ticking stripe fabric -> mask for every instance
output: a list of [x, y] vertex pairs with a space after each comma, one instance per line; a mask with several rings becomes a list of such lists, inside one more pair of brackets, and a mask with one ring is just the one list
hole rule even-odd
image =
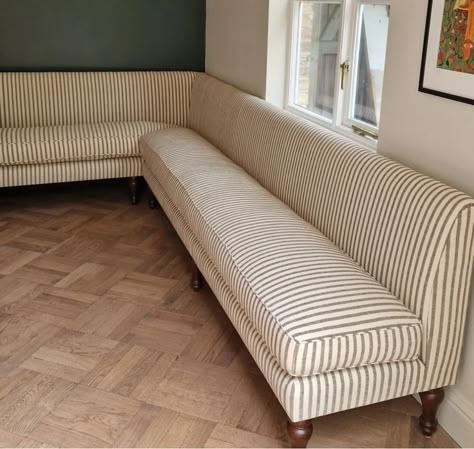
[[145, 163], [144, 176], [179, 235], [201, 270], [210, 286], [270, 385], [279, 401], [291, 420], [296, 422], [408, 395], [421, 391], [425, 368], [421, 361], [387, 363], [341, 370], [315, 376], [301, 377], [293, 377], [287, 374], [272, 355], [260, 333], [252, 324], [237, 300], [210, 259], [184, 218], [172, 202], [154, 174]]
[[170, 127], [171, 125], [152, 122], [116, 122], [114, 123], [105, 123], [49, 127], [21, 128], [0, 128], [0, 166], [43, 164], [129, 157], [139, 157], [139, 138], [143, 135], [156, 130]]
[[[456, 341], [465, 322], [465, 310], [459, 316], [460, 324], [449, 319], [467, 303], [466, 277], [472, 270], [472, 253], [466, 250], [468, 232], [472, 227], [474, 200], [458, 191], [364, 148], [348, 140], [299, 118], [208, 76], [200, 74], [194, 83], [189, 125], [214, 144], [262, 185], [320, 231], [368, 272], [422, 320], [424, 336], [421, 359], [433, 370], [438, 369], [442, 352], [446, 350], [444, 339], [447, 334]], [[458, 364], [453, 356], [452, 365], [445, 367], [436, 376], [440, 383], [449, 382], [457, 371]], [[460, 224], [466, 231], [446, 255], [446, 247], [454, 228]], [[449, 257], [449, 263], [443, 263], [443, 257]], [[443, 284], [435, 280], [445, 279]], [[464, 279], [458, 279], [461, 272]]]
[[33, 73], [0, 73], [0, 127], [9, 128], [72, 125], [88, 123], [123, 122], [136, 122], [141, 121], [170, 123], [179, 126], [187, 126], [189, 112], [191, 91], [196, 72], [151, 72], [55, 72]]
[[173, 202], [187, 221], [254, 326], [258, 329], [282, 368], [289, 374], [295, 376], [307, 376], [347, 368], [391, 361], [418, 359], [421, 351], [422, 332], [420, 320], [386, 289], [312, 226], [298, 216], [198, 134], [188, 129], [169, 129], [147, 135], [141, 141], [144, 161], [160, 180]]
[[137, 176], [142, 176], [142, 160], [138, 157], [129, 157], [101, 160], [57, 163], [53, 164], [41, 164], [0, 167], [0, 187], [9, 187], [81, 181], [118, 178]]
[[450, 385], [456, 382], [458, 368], [460, 361], [472, 275], [472, 263], [474, 256], [474, 208], [465, 208], [450, 230], [443, 252], [436, 269], [430, 295], [427, 295], [423, 310], [422, 320], [426, 323], [426, 356], [427, 372], [423, 391]]
[[[141, 135], [168, 126], [184, 126], [188, 125], [191, 92], [196, 72], [51, 72], [47, 73], [0, 73], [0, 187], [21, 185], [134, 176], [142, 174], [138, 155], [138, 140]], [[114, 158], [123, 158], [118, 162], [102, 162]]]

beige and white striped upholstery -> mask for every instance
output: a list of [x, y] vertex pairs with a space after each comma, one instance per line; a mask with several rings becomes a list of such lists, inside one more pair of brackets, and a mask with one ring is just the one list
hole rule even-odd
[[[0, 187], [120, 177], [141, 176], [138, 154], [138, 139], [142, 135], [163, 127], [188, 125], [191, 90], [196, 74], [191, 72], [47, 72], [43, 73], [0, 73]], [[99, 161], [120, 157], [121, 161], [105, 163]], [[97, 166], [92, 165], [97, 160]]]
[[291, 376], [306, 376], [357, 366], [418, 358], [421, 350], [421, 323], [404, 305], [312, 226], [299, 217], [209, 143], [193, 131], [185, 129], [171, 129], [146, 135], [141, 141], [144, 162], [160, 180], [173, 202], [193, 229], [196, 236], [236, 297], [255, 328], [259, 330], [281, 367]]
[[290, 419], [295, 422], [326, 415], [411, 394], [422, 391], [425, 374], [425, 366], [420, 360], [380, 364], [340, 370], [314, 376], [294, 377], [285, 372], [273, 356], [258, 330], [252, 324], [236, 298], [223, 279], [221, 274], [214, 265], [180, 212], [170, 199], [155, 175], [144, 163], [144, 175], [153, 191], [185, 245], [202, 271], [212, 289], [261, 370]]
[[[4, 150], [0, 173], [0, 186], [59, 182], [141, 175], [143, 162], [136, 155], [136, 137], [164, 124], [174, 127], [190, 127], [195, 131], [176, 128], [163, 130], [142, 140], [145, 177], [292, 421], [299, 421], [454, 383], [458, 370], [474, 251], [474, 201], [465, 195], [202, 74], [172, 72], [0, 74], [0, 128], [42, 128], [49, 136], [50, 147], [45, 147], [37, 130], [0, 131], [6, 144], [14, 138], [19, 151]], [[125, 142], [113, 147], [100, 139], [94, 148], [84, 141], [104, 135], [113, 140], [117, 122]], [[53, 147], [57, 136], [63, 137], [67, 151]], [[81, 134], [85, 139], [71, 143], [67, 137]]]
[[214, 144], [262, 185], [320, 231], [385, 287], [422, 321], [424, 335], [421, 358], [426, 365], [425, 389], [451, 384], [455, 381], [459, 362], [473, 260], [474, 200], [465, 194], [420, 174], [349, 141], [203, 74], [194, 84], [189, 125]]
[[87, 123], [130, 122], [140, 121], [169, 123], [178, 126], [187, 126], [191, 91], [196, 72], [155, 72], [58, 72], [0, 73], [0, 127], [4, 128], [73, 125]]
[[152, 122], [117, 122], [113, 123], [107, 123], [46, 127], [24, 128], [0, 128], [0, 167], [26, 165], [45, 164], [91, 160], [98, 160], [129, 157], [139, 157], [139, 138], [145, 134], [161, 129], [170, 127], [171, 125]]
[[132, 157], [128, 158], [121, 158], [101, 160], [57, 163], [55, 164], [42, 164], [0, 167], [0, 186], [15, 186], [34, 185], [97, 180], [119, 178], [123, 178], [142, 175], [142, 161], [140, 157]]

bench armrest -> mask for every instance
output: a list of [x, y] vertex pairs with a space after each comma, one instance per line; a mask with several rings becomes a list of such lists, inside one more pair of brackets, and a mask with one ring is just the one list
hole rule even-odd
[[424, 336], [422, 359], [426, 366], [426, 371], [423, 391], [454, 384], [456, 381], [462, 348], [474, 261], [474, 207], [467, 207], [460, 212], [451, 229], [439, 259], [427, 292], [427, 298], [423, 303], [421, 314]]

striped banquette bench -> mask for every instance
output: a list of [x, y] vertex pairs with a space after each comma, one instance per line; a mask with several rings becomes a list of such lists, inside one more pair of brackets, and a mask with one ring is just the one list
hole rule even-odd
[[204, 276], [287, 413], [289, 438], [293, 446], [305, 446], [312, 433], [312, 418], [420, 392], [423, 406], [420, 422], [424, 434], [431, 435], [437, 428], [436, 411], [443, 398], [443, 388], [455, 383], [460, 360], [474, 252], [474, 199], [206, 75], [189, 72], [92, 72], [86, 73], [0, 73], [0, 187], [123, 177], [131, 178], [132, 202], [136, 202], [137, 177], [142, 174], [195, 261], [193, 288], [200, 288]]
[[0, 187], [5, 187], [114, 178], [130, 178], [132, 204], [137, 202], [137, 177], [143, 175], [138, 142], [142, 135], [159, 129], [176, 126], [186, 127], [188, 123], [191, 88], [196, 74], [192, 72], [76, 72], [0, 73]]
[[196, 263], [192, 286], [198, 290], [204, 278], [217, 297], [289, 417], [288, 430], [291, 445], [305, 447], [313, 431], [310, 419], [419, 392], [423, 403], [420, 424], [424, 435], [430, 435], [437, 429], [436, 411], [443, 398], [443, 388], [455, 383], [460, 361], [474, 251], [474, 200], [464, 194], [212, 78], [200, 73], [192, 86], [189, 128], [177, 127], [153, 132], [140, 139], [145, 179], [179, 235]]

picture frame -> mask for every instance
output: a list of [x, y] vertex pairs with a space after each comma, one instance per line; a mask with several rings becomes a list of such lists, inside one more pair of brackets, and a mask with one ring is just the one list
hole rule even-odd
[[[474, 0], [428, 0], [428, 4], [419, 87], [419, 91], [425, 93], [468, 104], [474, 105], [474, 45], [471, 40], [466, 38], [466, 33], [470, 34], [474, 20]], [[465, 20], [469, 21], [469, 27], [464, 25]]]

